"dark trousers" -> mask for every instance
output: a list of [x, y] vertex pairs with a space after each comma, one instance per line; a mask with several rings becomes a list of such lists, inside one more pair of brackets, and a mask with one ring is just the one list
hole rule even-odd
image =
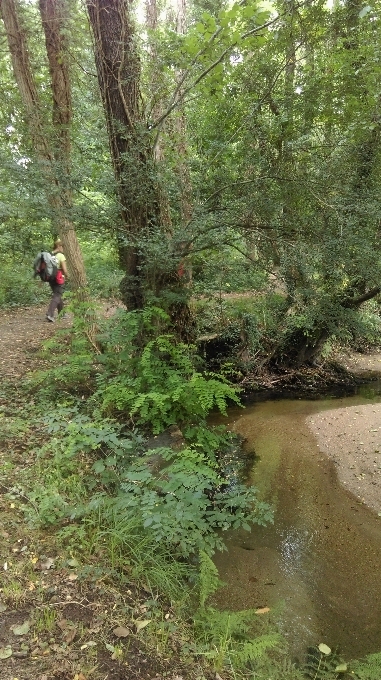
[[47, 315], [53, 317], [56, 308], [59, 314], [62, 311], [64, 306], [62, 298], [64, 291], [64, 285], [55, 283], [49, 283], [53, 294], [47, 311]]

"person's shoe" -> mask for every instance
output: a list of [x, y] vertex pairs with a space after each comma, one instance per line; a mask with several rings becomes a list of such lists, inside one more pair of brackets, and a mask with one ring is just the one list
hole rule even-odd
[[56, 321], [53, 319], [55, 318], [49, 315], [46, 315], [46, 319], [48, 322], [52, 322]]

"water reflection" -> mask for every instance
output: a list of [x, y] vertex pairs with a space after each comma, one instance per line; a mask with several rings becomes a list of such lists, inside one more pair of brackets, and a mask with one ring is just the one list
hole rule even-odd
[[228, 584], [217, 596], [219, 606], [234, 609], [265, 606], [277, 607], [280, 601], [285, 602], [278, 620], [295, 654], [301, 655], [307, 646], [325, 642], [332, 647], [338, 647], [348, 659], [381, 650], [381, 522], [375, 513], [371, 513], [338, 484], [333, 463], [323, 456], [305, 422], [307, 416], [334, 407], [352, 406], [364, 403], [364, 398], [380, 401], [381, 385], [372, 385], [370, 391], [348, 398], [316, 401], [294, 400], [265, 402], [249, 406], [243, 411], [235, 410], [229, 417], [230, 427], [234, 418], [233, 428], [247, 439], [247, 450], [258, 454], [249, 481], [259, 488], [262, 499], [273, 501], [275, 508], [275, 524], [269, 527], [254, 527], [251, 533], [241, 532], [232, 533], [228, 539], [228, 552], [217, 556], [216, 561], [222, 580]]
[[292, 527], [281, 540], [279, 548], [282, 557], [281, 568], [287, 574], [295, 574], [301, 570], [302, 560], [307, 551], [309, 542], [306, 533], [302, 534], [299, 530], [294, 527]]

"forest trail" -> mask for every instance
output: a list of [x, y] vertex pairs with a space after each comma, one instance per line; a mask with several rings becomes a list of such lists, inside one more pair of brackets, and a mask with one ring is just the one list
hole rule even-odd
[[44, 361], [37, 356], [43, 341], [53, 336], [57, 328], [69, 327], [71, 323], [71, 315], [55, 323], [48, 323], [45, 318], [47, 304], [43, 306], [1, 310], [0, 315], [0, 378], [9, 380], [19, 378]]

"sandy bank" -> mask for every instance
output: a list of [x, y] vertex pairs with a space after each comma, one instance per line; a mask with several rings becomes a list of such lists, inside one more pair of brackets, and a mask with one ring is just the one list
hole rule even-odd
[[381, 404], [368, 404], [364, 405], [334, 409], [307, 417], [307, 423], [317, 440], [318, 445], [321, 451], [334, 461], [340, 483], [342, 484], [361, 501], [381, 516]]

